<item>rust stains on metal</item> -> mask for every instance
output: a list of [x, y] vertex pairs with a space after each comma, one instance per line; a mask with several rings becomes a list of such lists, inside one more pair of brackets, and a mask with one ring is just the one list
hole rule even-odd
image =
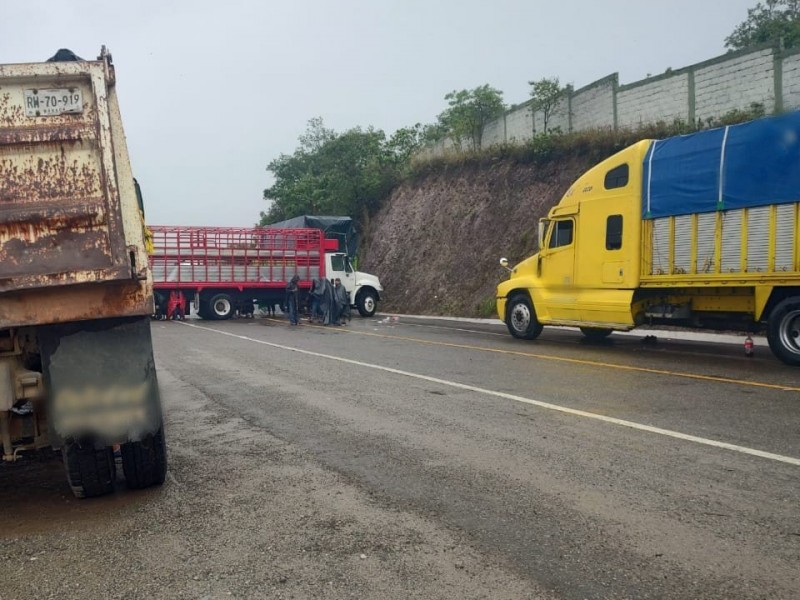
[[103, 230], [88, 230], [80, 232], [67, 228], [50, 232], [32, 239], [27, 239], [21, 236], [9, 239], [0, 248], [0, 291], [4, 288], [2, 280], [14, 277], [91, 270], [110, 266], [108, 241]]
[[100, 318], [145, 315], [153, 313], [152, 289], [144, 282], [127, 282], [103, 285], [96, 284], [26, 291], [18, 291], [0, 295], [0, 328], [59, 323], [88, 320]]
[[[146, 281], [136, 281], [147, 273], [135, 273], [125, 236], [114, 145], [125, 143], [117, 106], [110, 58], [104, 54], [99, 62], [0, 65], [0, 329], [17, 324], [35, 324], [151, 313], [152, 292]], [[39, 111], [41, 98], [68, 103], [72, 93], [81, 103], [63, 110], [48, 103], [47, 110]]]
[[56, 153], [47, 153], [39, 152], [27, 154], [26, 156], [0, 157], [0, 223], [2, 220], [2, 211], [10, 205], [59, 198], [77, 198], [96, 197], [101, 195], [101, 180], [97, 166], [80, 155], [82, 144], [76, 143], [68, 154], [63, 147]]

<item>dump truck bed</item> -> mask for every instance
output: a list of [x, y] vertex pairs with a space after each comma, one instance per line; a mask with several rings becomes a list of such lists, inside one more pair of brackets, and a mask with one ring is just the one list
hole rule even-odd
[[0, 327], [52, 323], [105, 317], [147, 314], [152, 310], [152, 294], [147, 282], [147, 261], [142, 226], [117, 100], [111, 56], [104, 50], [98, 60], [0, 65]]

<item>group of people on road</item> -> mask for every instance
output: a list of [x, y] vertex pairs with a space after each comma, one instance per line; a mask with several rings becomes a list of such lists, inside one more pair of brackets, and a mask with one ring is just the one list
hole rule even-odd
[[[327, 325], [343, 325], [350, 320], [350, 301], [349, 294], [339, 278], [329, 280], [325, 278], [313, 278], [309, 296], [310, 321]], [[300, 301], [299, 276], [295, 275], [286, 286], [286, 305], [290, 323], [290, 325], [299, 325]]]

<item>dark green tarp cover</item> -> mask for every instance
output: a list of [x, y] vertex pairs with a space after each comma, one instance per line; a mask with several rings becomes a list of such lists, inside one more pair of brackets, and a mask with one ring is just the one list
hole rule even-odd
[[358, 246], [358, 234], [355, 228], [352, 218], [337, 216], [318, 216], [305, 215], [268, 225], [269, 228], [291, 229], [300, 228], [315, 228], [323, 231], [326, 238], [339, 240], [339, 251], [345, 251], [352, 258], [356, 257]]

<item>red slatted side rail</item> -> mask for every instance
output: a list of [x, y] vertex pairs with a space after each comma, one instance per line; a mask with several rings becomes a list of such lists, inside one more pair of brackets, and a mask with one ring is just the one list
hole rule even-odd
[[296, 273], [300, 278], [302, 287], [309, 287], [311, 278], [324, 276], [324, 254], [329, 245], [325, 243], [322, 232], [316, 229], [288, 229], [209, 227], [150, 226], [154, 250], [150, 257], [150, 264], [156, 289], [204, 288], [209, 287], [262, 288], [283, 288]]

